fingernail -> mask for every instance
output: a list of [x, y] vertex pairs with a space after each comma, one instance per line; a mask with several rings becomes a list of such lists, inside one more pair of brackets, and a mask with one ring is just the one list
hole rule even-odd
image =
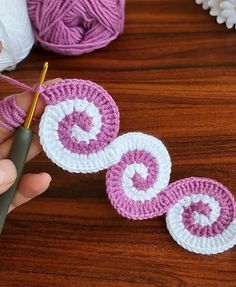
[[48, 177], [51, 183], [52, 178], [50, 174], [43, 172], [41, 173], [40, 174]]

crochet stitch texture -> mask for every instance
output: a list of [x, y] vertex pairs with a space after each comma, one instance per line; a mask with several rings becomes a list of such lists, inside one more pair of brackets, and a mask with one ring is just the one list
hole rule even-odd
[[[117, 106], [109, 94], [100, 86], [90, 81], [74, 79], [63, 80], [45, 86], [37, 87], [33, 89], [15, 81], [3, 78], [26, 91], [40, 89], [41, 95], [47, 104], [40, 122], [40, 141], [48, 157], [59, 166], [68, 171], [87, 173], [108, 169], [106, 176], [106, 182], [108, 198], [113, 206], [122, 216], [136, 220], [142, 220], [159, 216], [167, 213], [166, 219], [167, 227], [171, 235], [178, 244], [189, 251], [208, 255], [222, 252], [236, 245], [236, 206], [234, 198], [227, 188], [213, 179], [193, 177], [179, 180], [170, 184], [171, 162], [169, 154], [163, 143], [155, 137], [137, 132], [131, 132], [117, 137], [119, 126], [119, 114]], [[24, 117], [23, 111], [17, 107], [13, 95], [4, 99], [0, 104], [0, 110], [4, 113], [5, 127], [13, 129], [20, 125]]]
[[184, 248], [192, 252], [204, 254], [214, 254], [222, 252], [232, 247], [236, 244], [236, 225], [235, 202], [233, 196], [226, 187], [214, 180], [203, 178], [192, 177], [192, 178], [183, 179], [173, 183], [164, 191], [170, 201], [171, 206], [167, 213], [166, 221], [168, 230], [174, 239]]
[[109, 94], [103, 88], [92, 82], [83, 80], [74, 79], [72, 80], [63, 80], [45, 87], [41, 94], [45, 101], [48, 105], [41, 119], [39, 133], [41, 143], [48, 157], [60, 167], [71, 172], [81, 172], [86, 173], [99, 171], [108, 167], [118, 160], [116, 153], [108, 145], [116, 138], [119, 128], [119, 114], [117, 106]]
[[60, 54], [67, 55], [81, 55], [106, 46], [120, 34], [122, 33], [124, 27], [125, 7], [125, 0], [94, 0], [90, 1], [78, 0], [45, 0], [41, 1], [35, 0], [27, 0], [29, 16], [30, 17], [35, 37], [37, 41], [42, 47]]
[[1, 101], [0, 102], [0, 114], [1, 116], [0, 121], [0, 125], [1, 125], [10, 130], [13, 130], [23, 124], [26, 115], [25, 111], [20, 108], [16, 103], [16, 95], [12, 95], [10, 96], [5, 98]]

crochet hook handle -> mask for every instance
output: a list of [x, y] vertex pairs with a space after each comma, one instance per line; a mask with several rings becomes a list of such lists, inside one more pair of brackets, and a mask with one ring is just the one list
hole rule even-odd
[[19, 181], [22, 173], [27, 156], [32, 142], [33, 134], [32, 130], [27, 128], [21, 127], [19, 127], [16, 132], [14, 138], [10, 153], [8, 158], [14, 162], [17, 172], [17, 177], [13, 185], [5, 192], [1, 195], [0, 196], [0, 234], [1, 234], [4, 224], [8, 211], [8, 210], [16, 192]]

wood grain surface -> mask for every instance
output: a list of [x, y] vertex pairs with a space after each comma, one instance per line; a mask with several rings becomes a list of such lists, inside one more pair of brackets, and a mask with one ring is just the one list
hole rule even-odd
[[[214, 178], [228, 187], [236, 197], [236, 30], [226, 30], [224, 25], [216, 24], [215, 19], [211, 17], [191, 0], [127, 0], [125, 33], [106, 48], [78, 57], [64, 57], [35, 47], [29, 57], [8, 74], [32, 86], [37, 81], [43, 61], [48, 60], [51, 65], [46, 78], [78, 78], [89, 79], [102, 85], [114, 98], [120, 110], [121, 120], [120, 134], [130, 131], [141, 131], [158, 137], [164, 141], [170, 153], [173, 164], [171, 181], [190, 176], [201, 176]], [[52, 175], [53, 181], [48, 191], [39, 197], [19, 208], [8, 217], [3, 235], [0, 240], [0, 287], [102, 287], [209, 286], [236, 286], [236, 248], [219, 255], [207, 257], [190, 253], [177, 245], [167, 231], [164, 217], [157, 218], [141, 222], [130, 221], [118, 215], [108, 201], [105, 190], [105, 172], [88, 175], [76, 175], [63, 172], [52, 163], [42, 154], [26, 166], [26, 172], [46, 171]], [[15, 92], [14, 88], [1, 82], [0, 98]]]

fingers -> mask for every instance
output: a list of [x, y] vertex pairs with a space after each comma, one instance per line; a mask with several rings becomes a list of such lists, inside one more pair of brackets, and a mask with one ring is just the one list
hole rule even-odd
[[[26, 202], [45, 191], [48, 187], [51, 181], [51, 175], [44, 173], [39, 174], [29, 174], [22, 176], [17, 192], [11, 205], [9, 209], [9, 212], [18, 206]], [[0, 194], [6, 191], [14, 182], [16, 178], [16, 169], [14, 165], [10, 160], [4, 159], [8, 156], [13, 140], [13, 131], [10, 131], [4, 127], [0, 126]], [[21, 94], [17, 95], [16, 100], [17, 105], [27, 112], [32, 102], [32, 94], [26, 92]], [[27, 162], [40, 153], [42, 149], [39, 140], [38, 135], [34, 134], [32, 143], [27, 159]], [[42, 115], [45, 105], [42, 99], [40, 99], [37, 105], [35, 116], [38, 117]], [[49, 81], [45, 83], [48, 84], [60, 80], [60, 79]], [[35, 126], [35, 127], [37, 131], [37, 126]]]
[[[16, 104], [26, 112], [28, 111], [32, 103], [33, 96], [32, 94], [28, 92], [23, 92], [25, 93], [18, 94], [16, 98]], [[36, 117], [40, 117], [41, 116], [43, 112], [45, 107], [45, 103], [42, 98], [39, 98], [39, 101], [38, 101], [34, 116]], [[46, 86], [50, 84], [60, 80], [58, 77], [57, 79], [49, 80], [44, 83]]]
[[[16, 97], [16, 104], [26, 112], [28, 111], [30, 107], [32, 102], [33, 96], [32, 94], [28, 92], [23, 92], [25, 93], [18, 94]], [[7, 128], [0, 125], [0, 143], [4, 141], [13, 135], [14, 131], [11, 131], [7, 129]], [[44, 110], [45, 104], [42, 98], [39, 98], [35, 113], [35, 117], [40, 117], [42, 114]], [[47, 85], [60, 80], [62, 80], [58, 78], [56, 79], [50, 80], [45, 82], [44, 84]], [[1, 115], [0, 117], [1, 119]]]
[[[19, 184], [18, 189], [12, 203], [10, 204], [9, 212], [13, 210], [16, 207], [28, 201], [42, 193], [47, 189], [51, 181], [51, 176], [46, 173], [42, 173], [38, 174], [29, 174], [23, 175]], [[11, 187], [14, 182], [16, 178], [16, 169], [14, 165], [10, 160], [5, 159], [0, 161], [0, 194], [6, 191]]]
[[[25, 93], [18, 94], [16, 97], [16, 104], [26, 112], [28, 111], [32, 103], [33, 96], [32, 94], [28, 92], [23, 92]], [[35, 112], [35, 117], [40, 117], [43, 112], [45, 105], [45, 104], [42, 98], [39, 98]]]
[[[28, 92], [23, 92], [25, 93], [18, 94], [16, 98], [16, 104], [26, 112], [28, 111], [32, 103], [33, 94], [32, 96], [32, 94]], [[37, 117], [41, 116], [44, 110], [45, 104], [42, 98], [39, 98], [35, 112], [35, 117]], [[56, 78], [56, 79], [49, 80], [44, 83], [45, 86], [47, 86], [53, 83], [57, 82], [61, 80], [60, 78]]]
[[[42, 148], [39, 141], [39, 136], [36, 134], [33, 135], [33, 140], [31, 145], [30, 150], [28, 154], [26, 162], [30, 161], [32, 159], [38, 155], [42, 150]], [[0, 160], [5, 158], [8, 156], [13, 140], [13, 138], [10, 138], [1, 144], [0, 145]]]
[[[27, 92], [23, 92], [25, 93], [18, 94], [16, 97], [16, 101], [17, 105], [25, 111], [27, 111], [29, 108], [32, 101], [32, 99], [33, 95]], [[14, 131], [7, 129], [7, 128], [0, 125], [0, 143], [7, 139], [13, 135]], [[38, 103], [37, 106], [35, 115], [36, 117], [40, 116], [43, 112], [45, 104], [44, 103], [42, 99], [40, 98]]]
[[12, 161], [11, 161], [7, 159], [3, 159], [5, 160], [0, 160], [0, 194], [4, 192], [9, 189], [9, 188], [14, 182], [16, 178], [16, 169]]
[[27, 174], [22, 177], [16, 194], [11, 204], [8, 212], [10, 212], [15, 208], [27, 202], [33, 198], [39, 195], [45, 191], [48, 188], [51, 181], [51, 177], [49, 174], [45, 173], [41, 173], [39, 174]]

